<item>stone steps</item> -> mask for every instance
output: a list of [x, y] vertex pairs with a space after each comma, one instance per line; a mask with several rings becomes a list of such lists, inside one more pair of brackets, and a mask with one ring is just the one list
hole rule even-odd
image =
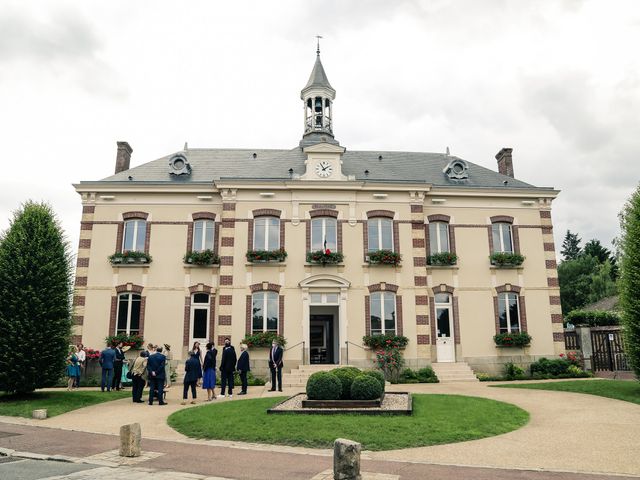
[[[303, 392], [306, 387], [307, 380], [312, 374], [321, 371], [328, 371], [345, 365], [325, 364], [318, 364], [316, 365], [301, 365], [287, 373], [283, 373], [282, 383], [284, 387], [301, 389]], [[268, 383], [270, 386], [270, 381]]]
[[479, 381], [472, 370], [466, 362], [453, 362], [449, 363], [434, 363], [431, 365], [438, 378], [441, 383], [456, 382], [477, 382]]

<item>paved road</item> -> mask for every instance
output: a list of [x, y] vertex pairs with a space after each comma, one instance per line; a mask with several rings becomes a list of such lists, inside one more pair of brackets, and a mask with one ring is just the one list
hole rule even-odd
[[[143, 440], [143, 452], [159, 454], [154, 458], [150, 458], [133, 465], [115, 468], [97, 467], [74, 473], [67, 474], [61, 478], [84, 480], [119, 479], [154, 480], [194, 478], [176, 473], [181, 472], [203, 476], [239, 480], [267, 480], [272, 479], [309, 480], [332, 467], [332, 457], [325, 454], [276, 452], [263, 449], [252, 449], [193, 443], [155, 440]], [[444, 480], [619, 480], [625, 477], [615, 476], [468, 467], [462, 467], [391, 461], [363, 460], [362, 470], [392, 475], [401, 480], [417, 479]], [[118, 445], [118, 437], [111, 435], [76, 432], [48, 428], [0, 423], [0, 431], [6, 433], [0, 439], [0, 447], [49, 455], [58, 454], [74, 457], [91, 458], [116, 449]], [[61, 474], [54, 472], [46, 476], [32, 460], [25, 463], [13, 462], [13, 467], [23, 466], [28, 471], [31, 467], [42, 476], [15, 476], [22, 480], [52, 478]], [[0, 479], [7, 480], [13, 478], [0, 469]], [[159, 470], [164, 473], [137, 470], [140, 468]], [[0, 467], [10, 467], [12, 462], [0, 465]]]

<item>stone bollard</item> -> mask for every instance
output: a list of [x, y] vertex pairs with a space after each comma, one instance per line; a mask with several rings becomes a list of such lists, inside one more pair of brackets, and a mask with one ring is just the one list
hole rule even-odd
[[136, 457], [141, 455], [141, 428], [139, 423], [135, 423], [120, 426], [120, 444], [119, 455], [125, 457]]
[[32, 411], [32, 418], [34, 419], [38, 419], [42, 420], [47, 418], [47, 409], [36, 409]]
[[361, 480], [360, 469], [360, 464], [361, 444], [347, 439], [336, 439], [334, 443], [334, 480]]

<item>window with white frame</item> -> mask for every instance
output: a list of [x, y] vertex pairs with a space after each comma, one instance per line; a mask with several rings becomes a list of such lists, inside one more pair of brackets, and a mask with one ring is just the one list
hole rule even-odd
[[214, 220], [195, 220], [193, 227], [193, 239], [192, 250], [196, 252], [201, 252], [205, 250], [214, 250]]
[[503, 222], [497, 222], [492, 224], [492, 228], [493, 248], [494, 252], [502, 252], [513, 253], [512, 230], [511, 224]]
[[498, 296], [498, 312], [500, 333], [518, 333], [521, 331], [518, 293], [500, 293]]
[[279, 300], [277, 292], [267, 291], [256, 292], [252, 296], [252, 330], [254, 333], [259, 332], [278, 332], [279, 310]]
[[384, 334], [396, 334], [396, 295], [392, 292], [375, 292], [370, 295], [370, 311], [371, 335]]
[[447, 293], [437, 293], [434, 300], [436, 317], [437, 333], [437, 337], [451, 337], [452, 335], [451, 323], [452, 315], [452, 306], [451, 295]]
[[429, 231], [430, 253], [435, 254], [439, 253], [450, 252], [449, 241], [449, 225], [445, 222], [431, 222], [429, 225]]
[[393, 221], [388, 218], [370, 218], [367, 223], [368, 233], [368, 251], [387, 250], [394, 250], [393, 243]]
[[276, 217], [268, 217], [257, 217], [254, 221], [254, 250], [261, 250], [272, 251], [280, 249], [280, 219]]
[[132, 219], [124, 222], [124, 231], [122, 249], [124, 252], [129, 251], [145, 252], [145, 248], [146, 230], [147, 224], [146, 220], [140, 219]]
[[311, 220], [311, 250], [313, 251], [324, 250], [337, 251], [337, 222], [336, 218], [326, 217], [316, 218]]
[[195, 293], [192, 295], [191, 308], [191, 339], [209, 339], [210, 299], [209, 294], [205, 293]]
[[118, 305], [116, 330], [115, 334], [123, 334], [132, 335], [139, 334], [140, 330], [141, 300], [141, 295], [134, 293], [122, 293], [118, 295]]

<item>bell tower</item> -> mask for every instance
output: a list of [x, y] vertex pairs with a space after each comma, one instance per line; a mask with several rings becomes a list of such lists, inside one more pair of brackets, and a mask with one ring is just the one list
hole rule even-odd
[[318, 36], [317, 57], [312, 72], [306, 85], [301, 92], [301, 99], [303, 100], [304, 112], [304, 132], [303, 137], [300, 143], [301, 148], [320, 143], [325, 143], [338, 144], [333, 135], [333, 121], [332, 112], [333, 102], [337, 93], [330, 84], [320, 59], [319, 37]]

